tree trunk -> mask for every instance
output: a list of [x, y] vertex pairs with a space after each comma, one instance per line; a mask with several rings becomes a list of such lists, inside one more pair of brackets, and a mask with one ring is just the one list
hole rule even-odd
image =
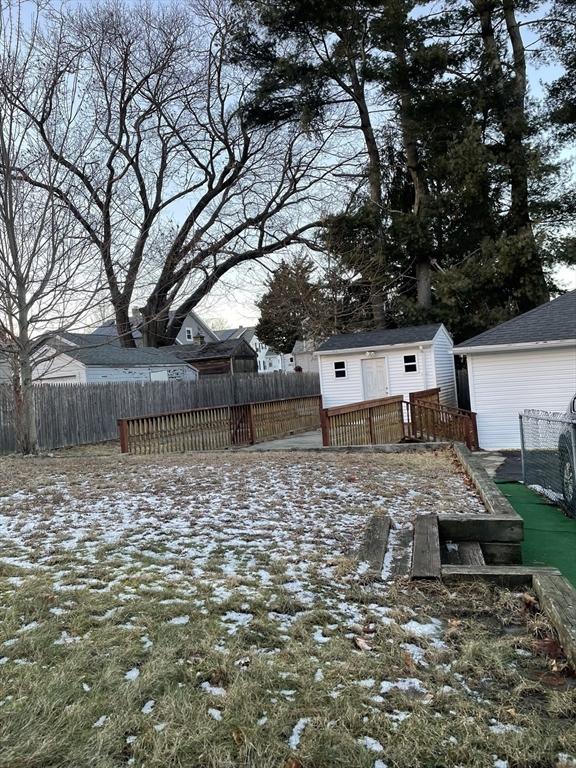
[[431, 308], [432, 301], [431, 284], [432, 271], [430, 261], [425, 255], [416, 260], [415, 268], [417, 291], [417, 302], [419, 306], [427, 309]]
[[136, 348], [136, 343], [132, 331], [132, 327], [128, 302], [123, 300], [114, 302], [116, 326], [121, 346], [125, 348]]
[[[399, 115], [403, 149], [405, 154], [407, 167], [414, 189], [414, 199], [412, 210], [418, 229], [425, 217], [428, 206], [429, 192], [424, 170], [420, 158], [415, 127], [410, 113], [412, 105], [411, 95], [408, 88], [404, 87], [399, 92]], [[421, 246], [417, 245], [417, 254], [412, 254], [415, 262], [416, 292], [417, 303], [421, 307], [429, 309], [432, 303], [431, 282], [431, 254], [421, 252]], [[407, 65], [405, 47], [399, 46], [396, 51], [396, 60], [400, 68], [406, 71]]]
[[507, 82], [502, 59], [495, 34], [492, 13], [494, 4], [488, 0], [473, 0], [480, 23], [481, 35], [490, 78], [494, 88], [494, 112], [498, 120], [504, 141], [506, 161], [510, 176], [510, 206], [507, 216], [506, 234], [517, 238], [516, 246], [517, 256], [509, 279], [512, 287], [512, 295], [521, 313], [549, 300], [550, 296], [530, 214], [529, 182], [530, 172], [528, 153], [526, 145], [528, 122], [526, 111], [526, 64], [525, 49], [515, 14], [514, 0], [503, 0], [504, 19], [512, 49], [514, 74]]
[[35, 400], [32, 379], [32, 367], [29, 355], [25, 352], [20, 352], [16, 365], [16, 369], [13, 373], [13, 387], [15, 406], [16, 438], [18, 452], [25, 454], [38, 454], [38, 439], [37, 434]]
[[384, 258], [381, 225], [382, 227], [382, 169], [380, 153], [371, 120], [363, 86], [353, 66], [351, 72], [353, 94], [358, 111], [360, 122], [360, 127], [364, 140], [368, 158], [367, 171], [370, 202], [375, 230], [373, 247], [374, 251], [370, 256], [371, 261], [377, 265], [370, 270], [372, 316], [375, 328], [383, 328], [387, 325], [384, 303]]

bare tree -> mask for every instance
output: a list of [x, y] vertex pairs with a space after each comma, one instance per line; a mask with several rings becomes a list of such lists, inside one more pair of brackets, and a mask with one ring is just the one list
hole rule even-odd
[[226, 44], [232, 31], [225, 9], [214, 2], [193, 11], [169, 5], [151, 6], [103, 1], [51, 19], [35, 50], [36, 76], [19, 88], [6, 87], [3, 95], [28, 119], [37, 143], [38, 160], [44, 155], [73, 182], [66, 185], [39, 176], [35, 168], [20, 167], [20, 177], [37, 189], [49, 191], [77, 220], [102, 260], [119, 333], [125, 346], [133, 346], [129, 311], [135, 297], [146, 296], [141, 311], [145, 343], [154, 346], [173, 343], [185, 317], [225, 274], [240, 264], [277, 252], [292, 244], [305, 242], [319, 225], [329, 197], [326, 187], [333, 167], [343, 161], [327, 150], [334, 136], [329, 130], [317, 137], [289, 124], [266, 127], [249, 126], [244, 116], [244, 98], [249, 86], [248, 75], [226, 62]]
[[[18, 448], [25, 453], [35, 453], [38, 447], [34, 401], [33, 376], [35, 366], [49, 358], [48, 345], [55, 335], [75, 324], [99, 292], [98, 265], [88, 256], [76, 221], [51, 188], [69, 190], [70, 173], [46, 154], [40, 162], [29, 138], [30, 121], [9, 101], [0, 101], [0, 356], [9, 362], [14, 393]], [[34, 66], [32, 54], [38, 32], [39, 13], [22, 16], [20, 4], [4, 7], [0, 19], [1, 54], [0, 65], [1, 86], [17, 96]], [[21, 178], [32, 164], [35, 178], [43, 183], [32, 187]]]

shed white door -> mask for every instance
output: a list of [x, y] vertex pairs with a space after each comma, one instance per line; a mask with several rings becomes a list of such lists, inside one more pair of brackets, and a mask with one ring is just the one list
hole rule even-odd
[[364, 400], [371, 400], [381, 398], [386, 396], [388, 392], [385, 358], [368, 358], [361, 361]]

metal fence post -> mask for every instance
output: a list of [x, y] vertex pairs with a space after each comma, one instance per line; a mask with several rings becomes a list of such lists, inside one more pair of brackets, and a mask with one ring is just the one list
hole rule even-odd
[[525, 441], [523, 419], [523, 414], [519, 414], [519, 421], [521, 444], [522, 475], [523, 483], [525, 486], [527, 483], [526, 467], [525, 448]]
[[[576, 473], [576, 422], [571, 425], [571, 429], [570, 431], [571, 435], [572, 457], [573, 474]], [[575, 481], [576, 483], [576, 476]]]

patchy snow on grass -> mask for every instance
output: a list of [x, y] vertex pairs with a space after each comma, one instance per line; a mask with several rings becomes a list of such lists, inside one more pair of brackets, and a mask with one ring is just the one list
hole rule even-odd
[[[445, 712], [448, 706], [475, 717], [477, 731], [468, 723], [458, 734], [458, 750], [469, 727], [475, 745], [480, 731], [491, 740], [494, 714], [507, 720], [496, 680], [485, 684], [474, 678], [474, 647], [466, 657], [467, 625], [450, 627], [446, 613], [452, 594], [427, 599], [414, 597], [422, 589], [367, 579], [368, 564], [357, 560], [358, 547], [372, 514], [386, 512], [393, 520], [382, 576], [387, 580], [403, 557], [416, 515], [484, 511], [478, 499], [446, 455], [322, 454], [223, 454], [94, 461], [59, 459], [12, 465], [0, 507], [0, 564], [8, 575], [0, 585], [6, 620], [2, 626], [3, 715], [20, 706], [24, 722], [36, 696], [43, 737], [37, 764], [56, 765], [60, 754], [50, 753], [52, 723], [72, 714], [85, 726], [59, 733], [82, 765], [89, 740], [108, 738], [106, 760], [131, 765], [125, 744], [134, 745], [136, 764], [162, 768], [163, 747], [170, 738], [172, 764], [230, 764], [231, 756], [249, 742], [254, 764], [285, 765], [287, 752], [330, 740], [354, 764], [403, 767], [394, 741], [422, 721], [427, 729], [437, 715], [457, 725], [463, 718]], [[539, 664], [538, 656], [511, 652], [505, 658], [520, 667]], [[418, 764], [450, 763], [446, 754], [418, 755]], [[503, 665], [501, 673], [518, 683], [518, 670]], [[451, 734], [442, 732], [434, 743], [441, 753]], [[510, 637], [510, 647], [529, 644], [526, 638]], [[12, 764], [26, 764], [26, 752], [19, 751]], [[122, 734], [118, 751], [112, 742], [114, 734]], [[492, 766], [493, 746], [482, 764]], [[325, 768], [321, 754], [309, 758]]]
[[303, 733], [306, 726], [310, 721], [310, 718], [300, 718], [293, 728], [293, 729], [288, 741], [288, 745], [292, 750], [296, 750], [298, 747]]

